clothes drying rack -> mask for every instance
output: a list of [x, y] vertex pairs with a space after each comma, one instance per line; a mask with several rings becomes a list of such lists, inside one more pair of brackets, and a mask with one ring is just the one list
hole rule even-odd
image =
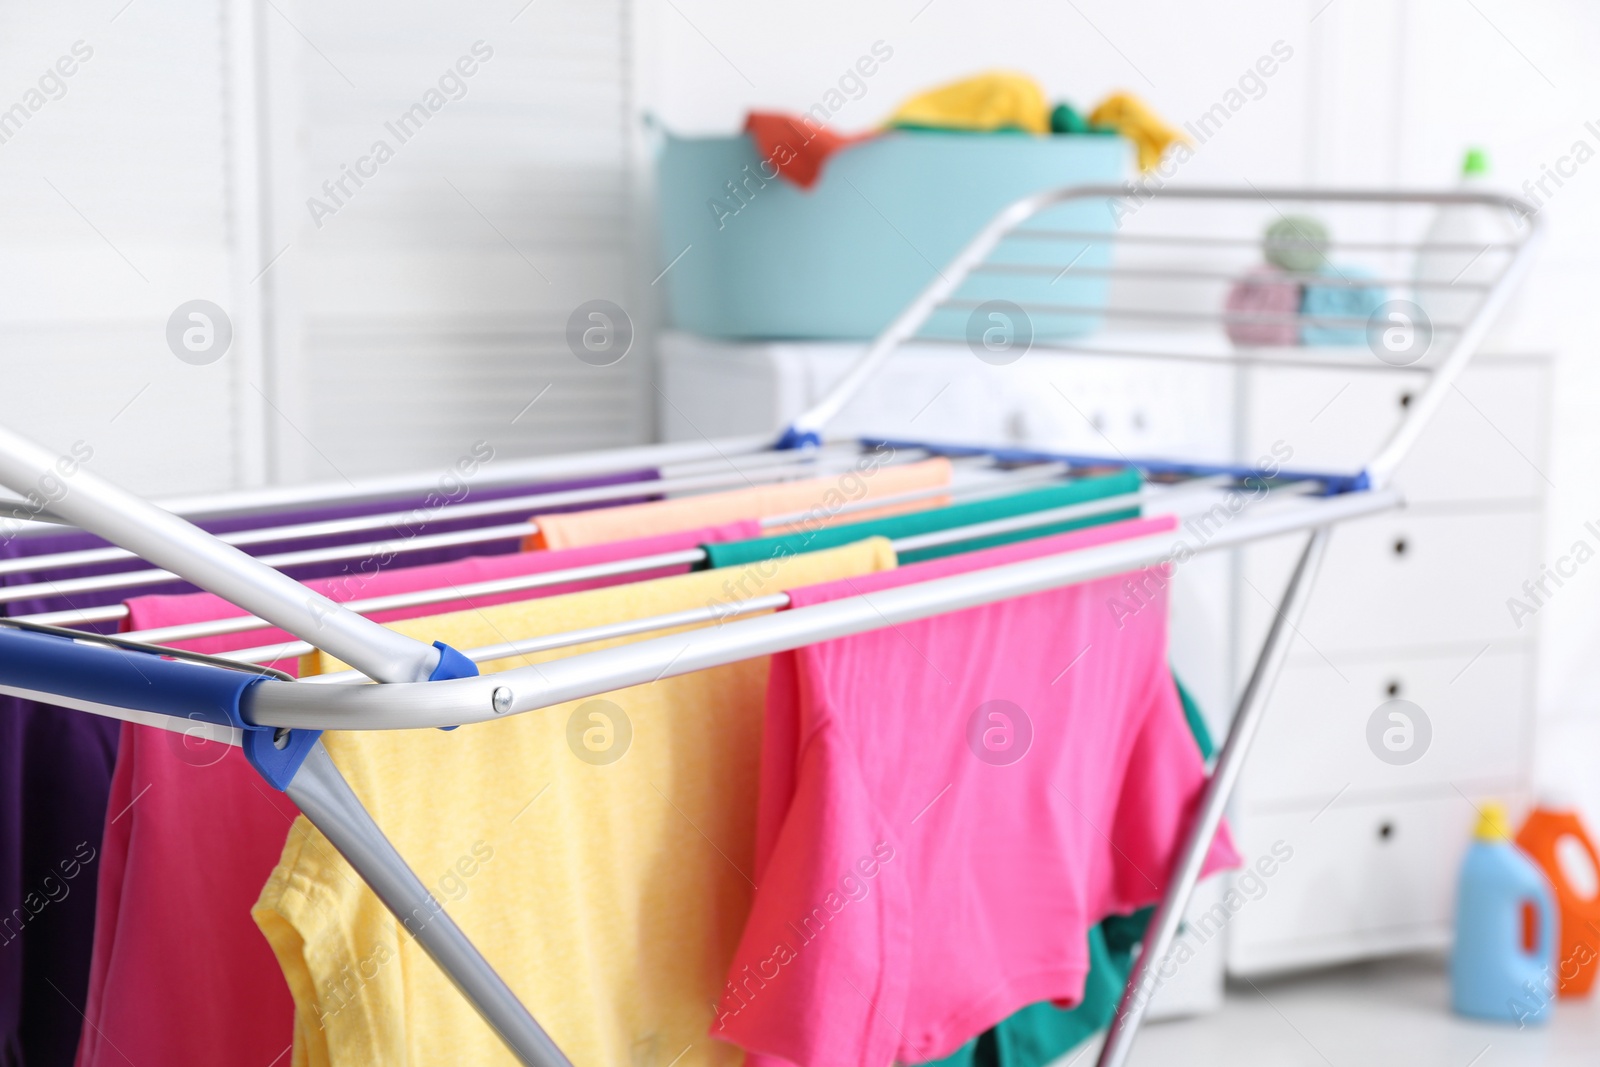
[[[1195, 547], [1180, 529], [805, 607], [744, 617], [788, 604], [783, 594], [750, 600], [733, 611], [686, 613], [465, 653], [405, 637], [357, 613], [396, 605], [394, 598], [341, 606], [236, 546], [285, 539], [281, 528], [216, 537], [82, 469], [60, 478], [56, 453], [0, 429], [0, 484], [24, 496], [53, 478], [66, 487], [43, 512], [15, 501], [0, 508], [13, 517], [67, 523], [106, 538], [114, 547], [77, 552], [74, 563], [137, 557], [244, 608], [251, 617], [151, 633], [164, 640], [273, 625], [351, 665], [355, 671], [303, 681], [258, 664], [282, 646], [211, 657], [123, 636], [103, 637], [58, 626], [119, 619], [118, 609], [88, 609], [0, 622], [0, 692], [238, 745], [254, 769], [299, 805], [524, 1065], [565, 1067], [569, 1061], [402, 859], [356, 797], [319, 741], [320, 731], [450, 727], [479, 723], [749, 658], [1143, 568], [1294, 532], [1308, 534], [1251, 672], [1101, 1051], [1101, 1067], [1123, 1065], [1240, 772], [1335, 525], [1401, 505], [1392, 477], [1445, 399], [1530, 262], [1540, 233], [1532, 208], [1513, 198], [1485, 194], [1076, 186], [1025, 197], [998, 214], [885, 330], [819, 402], [780, 435], [658, 445], [514, 462], [499, 480], [573, 478], [679, 463], [690, 473], [618, 487], [466, 505], [464, 515], [530, 514], [542, 505], [743, 484], [728, 477], [861, 446], [965, 457], [1045, 472], [1131, 466], [1144, 471], [1153, 489], [1136, 500], [1161, 507], [1165, 488], [1254, 486], [1268, 503], [1241, 509]], [[1073, 454], [946, 442], [829, 439], [826, 429], [885, 361], [909, 343], [962, 344], [962, 336], [929, 329], [938, 317], [969, 312], [982, 330], [994, 312], [995, 281], [1072, 275], [1077, 303], [1032, 299], [1001, 308], [1006, 328], [1025, 322], [1034, 349], [1145, 358], [1371, 366], [1378, 348], [1236, 348], [1221, 342], [1219, 326], [1315, 327], [1365, 338], [1392, 327], [1427, 330], [1426, 352], [1405, 363], [1429, 376], [1380, 451], [1361, 470], [1336, 473], [1262, 469], [1223, 463]], [[1239, 272], [1215, 269], [1215, 258], [1252, 254], [1259, 243], [1237, 220], [1313, 203], [1358, 239], [1314, 244], [1325, 265], [1296, 280], [1331, 287], [1407, 289], [1436, 307], [1472, 305], [1457, 321], [1431, 323], [1294, 311], [1218, 312], [1220, 290]], [[1446, 206], [1520, 220], [1504, 240], [1478, 246], [1419, 241], [1401, 216]], [[265, 490], [172, 504], [191, 517], [334, 499], [336, 488]], [[475, 661], [697, 623], [692, 629], [479, 677]], [[1369, 252], [1403, 264], [1420, 254], [1461, 268], [1453, 277], [1345, 276], [1336, 256]], [[1152, 206], [1188, 212], [1173, 232], [1147, 233], [1127, 219], [1160, 215]], [[370, 482], [368, 498], [417, 489], [413, 478]], [[1194, 328], [1157, 337], [1124, 330], [1129, 322]], [[605, 574], [692, 561], [674, 556], [613, 566]], [[340, 532], [382, 528], [391, 516], [346, 521]], [[309, 524], [286, 539], [332, 532], [328, 524]], [[1038, 518], [985, 527], [990, 532], [1039, 524]], [[492, 591], [553, 583], [539, 575]], [[1178, 295], [1183, 285], [1200, 286], [1205, 299]]]

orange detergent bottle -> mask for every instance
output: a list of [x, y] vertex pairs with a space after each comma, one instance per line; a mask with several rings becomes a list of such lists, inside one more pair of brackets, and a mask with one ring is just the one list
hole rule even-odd
[[1557, 963], [1558, 994], [1563, 997], [1581, 997], [1589, 992], [1600, 969], [1600, 858], [1573, 805], [1553, 798], [1541, 802], [1530, 814], [1516, 837], [1516, 845], [1539, 865], [1554, 888], [1560, 918]]

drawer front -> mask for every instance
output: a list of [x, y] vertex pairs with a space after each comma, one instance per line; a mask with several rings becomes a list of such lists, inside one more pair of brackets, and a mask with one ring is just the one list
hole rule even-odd
[[[979, 360], [962, 346], [909, 346], [885, 363], [829, 428], [835, 432], [971, 443], [994, 443], [1097, 456], [1186, 456], [1217, 463], [1229, 463], [1233, 447], [1234, 375], [1232, 367], [1098, 356], [1065, 356], [1032, 351], [1011, 365], [990, 365]], [[842, 349], [805, 349], [815, 399], [846, 369], [849, 353]]]
[[1329, 663], [1315, 656], [1289, 664], [1278, 679], [1239, 786], [1239, 804], [1247, 810], [1261, 803], [1300, 800], [1317, 805], [1342, 792], [1349, 797], [1430, 786], [1448, 789], [1451, 782], [1514, 783], [1522, 778], [1526, 765], [1531, 703], [1532, 650], [1525, 645], [1485, 652], [1474, 648], [1451, 654]]
[[[1547, 485], [1546, 441], [1548, 368], [1542, 360], [1469, 365], [1395, 475], [1395, 483], [1412, 503], [1479, 500], [1527, 500], [1541, 497]], [[1293, 448], [1292, 467], [1346, 471], [1363, 468], [1387, 441], [1427, 380], [1422, 373], [1276, 367], [1253, 370], [1249, 378], [1248, 455], [1264, 454], [1276, 441]]]
[[1489, 798], [1473, 796], [1471, 802], [1452, 791], [1446, 796], [1352, 805], [1337, 803], [1321, 813], [1301, 811], [1270, 815], [1243, 815], [1232, 823], [1243, 856], [1250, 862], [1288, 846], [1293, 854], [1230, 919], [1229, 970], [1236, 974], [1251, 974], [1445, 946], [1450, 938], [1457, 873], [1478, 815], [1473, 805]]
[[[1534, 632], [1527, 617], [1513, 617], [1506, 600], [1521, 595], [1522, 582], [1537, 576], [1540, 516], [1531, 509], [1443, 515], [1400, 511], [1342, 524], [1335, 529], [1311, 599], [1298, 629], [1297, 652], [1339, 658], [1342, 653], [1387, 652], [1419, 646], [1472, 645], [1527, 640]], [[1240, 591], [1241, 651], [1247, 667], [1266, 631], [1304, 539], [1298, 536], [1265, 542], [1245, 550], [1242, 572], [1245, 582]]]
[[[933, 351], [902, 351], [891, 357], [862, 387], [828, 427], [829, 433], [947, 442], [1008, 445], [1026, 444], [1025, 428], [1016, 416], [1019, 364], [995, 367], [983, 363], [964, 350], [945, 349]], [[804, 350], [814, 403], [847, 369], [856, 353], [833, 349]]]

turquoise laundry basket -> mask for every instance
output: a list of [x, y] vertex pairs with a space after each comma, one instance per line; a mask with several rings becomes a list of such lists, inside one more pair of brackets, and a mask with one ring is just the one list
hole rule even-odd
[[[893, 132], [833, 155], [814, 186], [806, 191], [779, 177], [763, 181], [758, 152], [748, 136], [665, 139], [657, 162], [661, 251], [670, 320], [678, 328], [722, 338], [863, 339], [874, 337], [1001, 208], [1024, 196], [1050, 187], [1121, 181], [1130, 164], [1130, 145], [1120, 137]], [[1010, 239], [996, 255], [1007, 263], [1063, 266], [1076, 260], [1074, 271], [975, 275], [955, 294], [958, 300], [1005, 299], [1024, 306], [1104, 307], [1107, 282], [1092, 270], [1110, 265], [1109, 242]], [[1058, 205], [1034, 219], [1029, 228], [1109, 235], [1114, 221], [1105, 200]], [[1076, 313], [1031, 313], [1035, 338], [1076, 336], [1097, 326], [1095, 316]], [[922, 331], [923, 336], [962, 337], [969, 312], [944, 309]]]

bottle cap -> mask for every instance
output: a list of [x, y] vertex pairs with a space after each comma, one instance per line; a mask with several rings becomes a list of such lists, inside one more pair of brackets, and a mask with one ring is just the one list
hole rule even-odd
[[1480, 816], [1474, 835], [1476, 841], [1495, 842], [1509, 841], [1512, 836], [1509, 818], [1503, 805], [1497, 802], [1486, 802], [1479, 808]]
[[1466, 153], [1462, 168], [1462, 175], [1481, 176], [1487, 174], [1488, 168], [1486, 152], [1480, 148], [1469, 148]]

